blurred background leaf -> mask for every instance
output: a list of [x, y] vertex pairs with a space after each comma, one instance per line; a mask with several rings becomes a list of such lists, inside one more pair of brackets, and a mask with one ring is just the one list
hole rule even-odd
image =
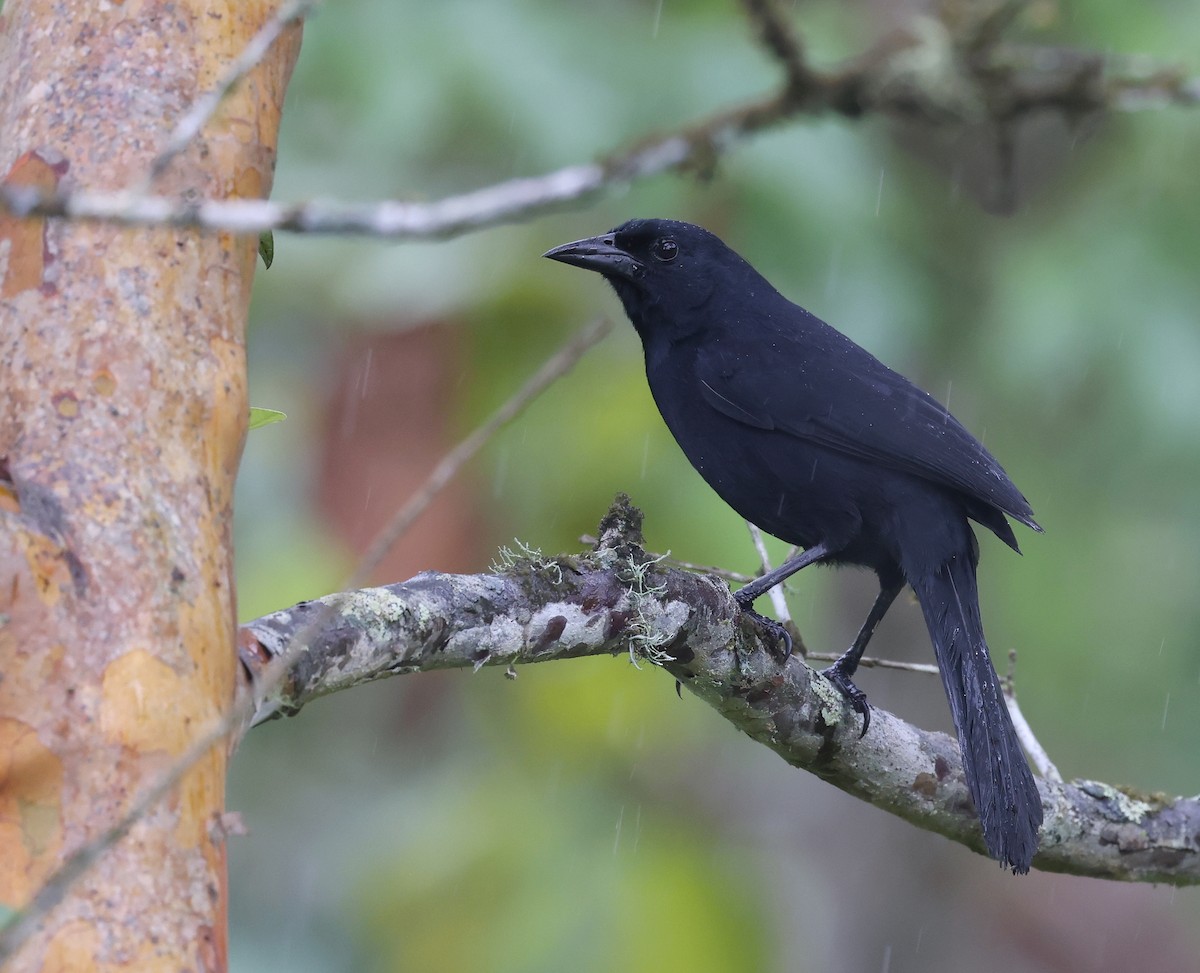
[[[290, 421], [249, 443], [239, 484], [237, 542], [243, 619], [336, 589], [364, 543], [463, 433], [512, 393], [568, 333], [599, 313], [622, 315], [605, 284], [538, 259], [543, 250], [641, 214], [689, 219], [714, 229], [784, 291], [933, 392], [988, 444], [1032, 502], [1046, 535], [1022, 534], [1023, 559], [984, 537], [981, 581], [989, 639], [998, 657], [1016, 647], [1021, 706], [1063, 773], [1172, 793], [1195, 793], [1200, 702], [1200, 193], [1195, 192], [1200, 133], [1194, 114], [1171, 108], [1050, 132], [1058, 150], [1024, 159], [1017, 213], [990, 215], [973, 192], [989, 178], [947, 166], [946, 147], [881, 119], [803, 121], [736, 148], [704, 182], [663, 175], [579, 210], [432, 245], [288, 237], [286, 259], [257, 281], [250, 346], [253, 395], [287, 411]], [[234, 764], [230, 800], [252, 832], [230, 846], [235, 971], [782, 970], [1173, 971], [1200, 969], [1200, 899], [1187, 893], [1038, 874], [1017, 880], [964, 849], [851, 800], [744, 739], [660, 674], [616, 658], [521, 669], [515, 683], [492, 671], [407, 676], [330, 698], [250, 734]], [[770, 90], [778, 77], [735, 4], [625, 0], [617, 3], [343, 0], [311, 20], [287, 106], [275, 197], [430, 198], [587, 159]], [[406, 536], [377, 579], [397, 581], [424, 569], [481, 571], [513, 537], [549, 552], [577, 549], [620, 489], [644, 509], [649, 548], [749, 572], [757, 566], [744, 526], [703, 486], [664, 429], [645, 386], [636, 336], [623, 326], [490, 445]], [[1067, 6], [1032, 3], [1020, 27], [1029, 39], [1146, 54], [1196, 70], [1197, 4]], [[853, 572], [805, 572], [790, 599], [807, 644], [828, 651], [847, 646], [873, 597], [873, 578]], [[910, 6], [829, 1], [788, 6], [818, 66], [864, 49]], [[937, 679], [872, 669], [863, 683], [872, 700], [926, 726], [950, 728]], [[923, 662], [932, 657], [918, 610], [903, 598], [874, 643], [880, 654]]]

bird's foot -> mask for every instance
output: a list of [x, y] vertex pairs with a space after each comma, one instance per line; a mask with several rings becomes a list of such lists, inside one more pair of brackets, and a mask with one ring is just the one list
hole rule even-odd
[[749, 604], [737, 599], [742, 614], [752, 619], [758, 628], [768, 636], [768, 641], [772, 647], [772, 653], [780, 663], [785, 663], [792, 653], [793, 646], [791, 637], [784, 625], [755, 611]]
[[840, 659], [821, 671], [822, 675], [832, 683], [862, 717], [863, 722], [860, 738], [865, 737], [870, 724], [871, 716], [871, 709], [866, 696], [853, 682]]

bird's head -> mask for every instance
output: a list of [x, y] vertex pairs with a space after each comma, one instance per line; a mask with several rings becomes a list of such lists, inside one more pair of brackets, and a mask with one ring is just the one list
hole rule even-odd
[[685, 222], [662, 219], [633, 219], [605, 234], [564, 244], [543, 255], [558, 261], [598, 272], [606, 278], [616, 291], [635, 327], [641, 332], [651, 318], [672, 317], [705, 304], [723, 284], [733, 285], [747, 274], [758, 277], [745, 261], [708, 230]]

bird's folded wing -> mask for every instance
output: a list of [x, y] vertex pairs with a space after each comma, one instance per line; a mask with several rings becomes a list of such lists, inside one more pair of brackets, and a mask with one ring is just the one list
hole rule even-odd
[[811, 349], [782, 337], [780, 353], [767, 362], [747, 360], [719, 345], [702, 349], [697, 356], [697, 375], [705, 401], [715, 410], [747, 426], [779, 432], [948, 486], [1038, 529], [1029, 504], [988, 451], [935, 399], [872, 357], [867, 368], [861, 356], [845, 355], [849, 340], [837, 333], [832, 346]]

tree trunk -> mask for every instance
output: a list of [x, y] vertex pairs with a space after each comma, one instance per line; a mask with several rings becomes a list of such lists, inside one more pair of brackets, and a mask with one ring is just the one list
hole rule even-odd
[[[141, 229], [0, 217], [0, 902], [20, 908], [72, 851], [102, 831], [227, 707], [232, 697], [235, 662], [231, 522], [233, 488], [246, 428], [245, 321], [256, 257], [256, 239], [187, 230]], [[128, 0], [124, 3], [6, 1], [0, 14], [0, 169], [9, 181], [55, 189], [115, 190], [140, 182], [173, 125], [269, 17], [276, 5], [258, 0]], [[13, 970], [223, 970], [226, 966], [226, 868], [221, 827], [227, 753], [218, 747], [76, 883], [17, 955]], [[289, 30], [160, 179], [156, 191], [188, 198], [261, 197], [270, 190], [283, 94], [299, 44], [299, 30]]]

